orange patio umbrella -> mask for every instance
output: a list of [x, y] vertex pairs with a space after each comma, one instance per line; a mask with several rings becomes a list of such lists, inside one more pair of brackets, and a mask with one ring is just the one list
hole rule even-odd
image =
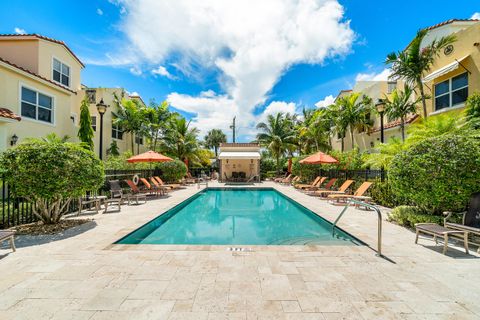
[[334, 164], [338, 163], [338, 160], [333, 157], [322, 152], [318, 152], [304, 159], [299, 161], [299, 163], [304, 164]]
[[170, 158], [159, 153], [152, 151], [147, 151], [147, 152], [137, 155], [131, 157], [127, 159], [127, 162], [131, 163], [144, 162], [165, 162], [172, 161], [174, 160]]

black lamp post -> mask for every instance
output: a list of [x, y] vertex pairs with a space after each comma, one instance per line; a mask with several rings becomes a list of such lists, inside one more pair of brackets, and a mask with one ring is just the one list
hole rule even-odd
[[99, 157], [102, 161], [103, 155], [102, 157], [103, 151], [103, 117], [105, 113], [108, 106], [104, 104], [103, 97], [97, 105], [96, 105], [98, 113], [99, 113], [100, 117], [100, 133], [99, 140], [100, 138], [99, 145]]
[[375, 105], [378, 112], [380, 116], [380, 132], [381, 134], [380, 139], [381, 143], [384, 143], [384, 117], [385, 107], [385, 103], [384, 99], [378, 99], [378, 101]]

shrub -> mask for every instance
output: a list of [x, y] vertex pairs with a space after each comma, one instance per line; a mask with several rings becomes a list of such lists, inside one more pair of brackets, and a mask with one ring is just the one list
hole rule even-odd
[[386, 179], [383, 183], [380, 179], [376, 179], [373, 184], [369, 189], [370, 195], [375, 203], [387, 207], [392, 208], [401, 204], [405, 204], [407, 202], [403, 199], [402, 199], [396, 194], [393, 191], [390, 183]]
[[12, 187], [11, 191], [18, 197], [22, 197], [34, 203], [33, 213], [46, 224], [52, 224], [57, 223], [66, 211], [71, 200], [84, 195], [87, 191], [96, 190], [103, 185], [104, 177], [104, 171], [102, 163], [93, 152], [73, 143], [64, 143], [60, 141], [48, 141], [32, 140], [4, 152], [0, 157], [0, 166], [4, 168], [6, 180]]
[[146, 169], [150, 169], [152, 163], [147, 163], [143, 162], [139, 163], [130, 163], [126, 160], [131, 157], [132, 153], [128, 151], [118, 156], [113, 155], [113, 153], [108, 155], [104, 163], [105, 169], [110, 170], [123, 170]]
[[177, 182], [185, 176], [187, 172], [187, 168], [186, 166], [183, 162], [178, 160], [174, 160], [174, 161], [165, 162], [157, 164], [156, 168], [160, 170], [161, 171], [161, 175], [165, 182]]
[[307, 157], [305, 156], [301, 156], [303, 157], [294, 158], [292, 162], [292, 174], [296, 176], [300, 176], [301, 177], [303, 182], [309, 182], [316, 178], [315, 177], [319, 175], [321, 167], [321, 165], [301, 164], [298, 162], [301, 160]]
[[465, 104], [465, 114], [467, 118], [467, 120], [471, 123], [472, 127], [476, 129], [480, 129], [480, 93], [477, 92], [469, 96]]
[[480, 176], [480, 147], [478, 142], [466, 137], [455, 135], [445, 135], [434, 138], [430, 138], [413, 145], [407, 150], [394, 157], [388, 172], [388, 178], [391, 184], [393, 192], [424, 210], [438, 214], [445, 210], [454, 211], [460, 211], [465, 208], [471, 193], [478, 191]]
[[392, 210], [388, 217], [388, 221], [393, 221], [403, 226], [413, 228], [416, 223], [434, 223], [438, 224], [443, 225], [443, 216], [439, 216], [427, 214], [417, 207], [413, 206], [407, 206], [403, 205], [397, 207]]
[[262, 180], [266, 178], [268, 178], [275, 176], [276, 173], [274, 172], [273, 176], [272, 176], [268, 173], [274, 171], [276, 171], [276, 167], [275, 162], [273, 159], [269, 158], [262, 158], [260, 162], [260, 168], [261, 178]]

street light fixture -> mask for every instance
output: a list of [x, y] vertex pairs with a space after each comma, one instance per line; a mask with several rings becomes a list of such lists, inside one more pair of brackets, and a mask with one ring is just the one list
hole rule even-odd
[[99, 145], [99, 156], [100, 160], [102, 160], [103, 148], [103, 117], [108, 107], [104, 102], [103, 99], [103, 97], [97, 105], [96, 103], [97, 110], [100, 116], [100, 133], [99, 140], [100, 138]]
[[11, 143], [11, 146], [17, 145], [16, 144], [18, 140], [18, 136], [15, 134], [13, 134], [11, 138], [10, 145]]
[[377, 103], [375, 105], [376, 109], [380, 116], [380, 123], [381, 139], [380, 137], [381, 143], [384, 143], [384, 120], [385, 104], [385, 100], [383, 99], [378, 99]]

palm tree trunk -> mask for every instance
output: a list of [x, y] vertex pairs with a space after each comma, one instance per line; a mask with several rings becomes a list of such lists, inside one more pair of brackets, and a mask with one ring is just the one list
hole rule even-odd
[[135, 154], [134, 151], [135, 153], [134, 148], [134, 134], [132, 131], [131, 138], [131, 148], [132, 154]]
[[351, 126], [350, 130], [352, 143], [352, 151], [354, 148], [354, 130]]
[[404, 117], [401, 117], [401, 130], [402, 138], [402, 142], [405, 142], [405, 122]]
[[341, 141], [341, 152], [344, 152], [344, 139], [342, 136]]
[[427, 111], [426, 100], [424, 91], [424, 87], [422, 82], [420, 78], [419, 80], [417, 80], [418, 85], [420, 92], [422, 102], [424, 118], [425, 120], [427, 117]]
[[280, 173], [280, 157], [281, 156], [277, 155], [276, 159], [277, 175]]
[[217, 146], [214, 146], [215, 158], [219, 157], [218, 156], [218, 153]]

